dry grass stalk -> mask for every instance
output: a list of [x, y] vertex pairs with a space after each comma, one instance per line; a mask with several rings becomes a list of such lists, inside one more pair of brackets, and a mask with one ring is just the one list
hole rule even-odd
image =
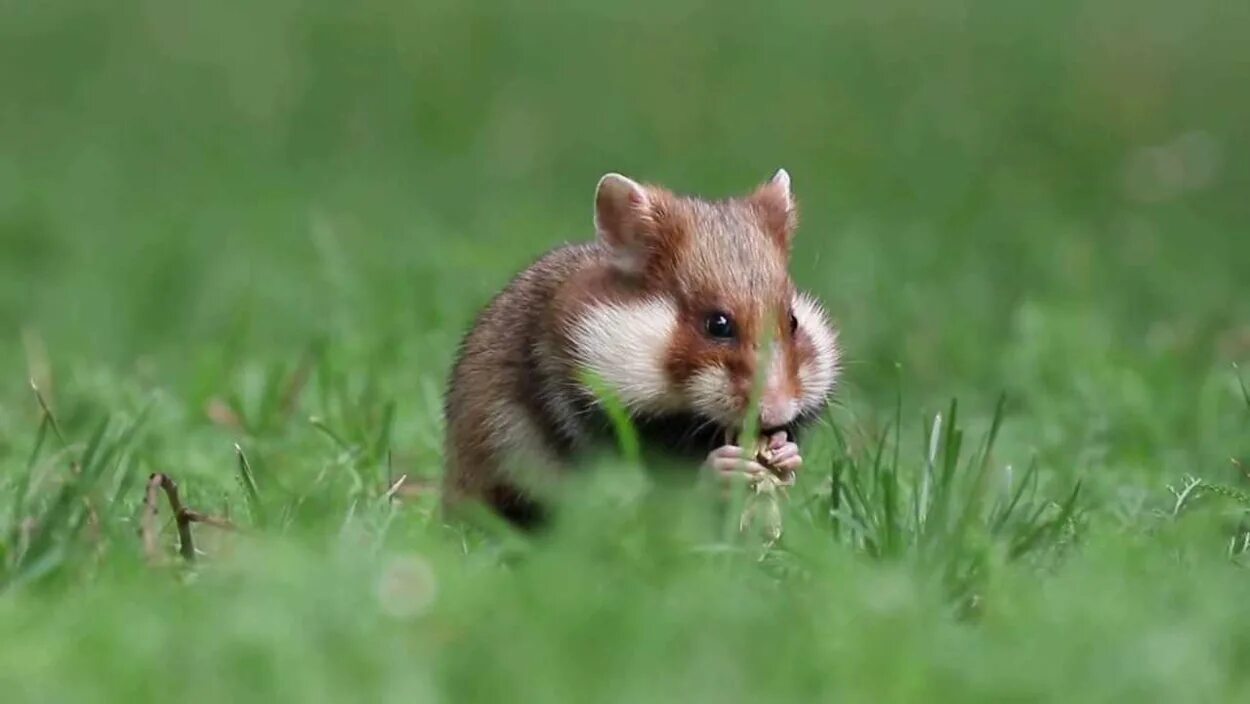
[[147, 486], [144, 515], [142, 521], [142, 530], [145, 552], [150, 562], [157, 563], [163, 561], [159, 543], [159, 530], [157, 519], [160, 494], [164, 492], [174, 517], [179, 537], [179, 554], [188, 562], [194, 562], [196, 554], [191, 526], [194, 523], [203, 523], [220, 529], [234, 530], [235, 526], [228, 520], [199, 512], [184, 506], [179, 495], [177, 484], [170, 476], [162, 473], [155, 473], [150, 476]]

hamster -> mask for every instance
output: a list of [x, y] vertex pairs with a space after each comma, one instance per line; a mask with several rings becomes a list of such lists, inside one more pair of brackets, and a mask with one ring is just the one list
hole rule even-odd
[[550, 509], [531, 489], [575, 469], [579, 455], [613, 436], [596, 394], [585, 383], [587, 372], [616, 397], [634, 421], [644, 447], [691, 459], [689, 463], [724, 479], [764, 472], [750, 438], [735, 444], [758, 379], [762, 381], [757, 418], [771, 467], [793, 473], [802, 464], [796, 430], [823, 412], [840, 373], [837, 335], [817, 300], [797, 290], [788, 273], [790, 249], [798, 220], [788, 172], [784, 170], [746, 196], [715, 201], [684, 196], [613, 173], [601, 177], [595, 194], [595, 241], [554, 248], [514, 278], [483, 310], [462, 342], [450, 378], [446, 399], [444, 507], [449, 510], [468, 500], [483, 502], [519, 527], [544, 524]]

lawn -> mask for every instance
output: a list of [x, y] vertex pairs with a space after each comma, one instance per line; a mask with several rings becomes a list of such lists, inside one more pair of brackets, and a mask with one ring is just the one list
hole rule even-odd
[[[0, 383], [0, 695], [6, 702], [179, 701], [1242, 701], [1250, 697], [1250, 394], [1250, 262], [1250, 9], [1231, 1], [962, 2], [954, 0], [819, 3], [517, 2], [55, 0], [0, 4]], [[784, 166], [803, 212], [792, 273], [836, 318], [847, 362], [834, 409], [805, 442], [805, 470], [781, 508], [782, 539], [769, 546], [737, 519], [765, 499], [739, 495], [726, 507], [699, 490], [673, 491], [625, 457], [588, 460], [553, 531], [535, 538], [488, 521], [447, 525], [438, 515], [443, 386], [457, 343], [478, 309], [518, 270], [552, 245], [590, 238], [594, 183], [607, 170], [713, 197], [744, 191]], [[172, 478], [191, 518], [192, 561], [155, 473]]]

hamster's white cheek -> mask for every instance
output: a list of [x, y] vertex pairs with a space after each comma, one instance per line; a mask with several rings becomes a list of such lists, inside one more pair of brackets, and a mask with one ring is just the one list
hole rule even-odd
[[716, 420], [733, 422], [737, 414], [737, 402], [732, 392], [732, 383], [726, 368], [716, 366], [699, 370], [691, 377], [686, 386], [692, 407], [697, 411]]
[[673, 393], [665, 371], [665, 354], [677, 324], [677, 312], [674, 303], [662, 297], [638, 301], [592, 305], [573, 325], [570, 334], [574, 359], [580, 368], [602, 380], [629, 408], [639, 411], [664, 411], [678, 406], [681, 400]]
[[805, 409], [819, 407], [832, 389], [832, 376], [824, 374], [819, 370], [816, 364], [809, 363], [800, 366], [798, 374], [800, 387], [800, 406]]
[[810, 340], [813, 352], [812, 357], [800, 364], [798, 376], [801, 388], [801, 403], [806, 408], [820, 407], [832, 391], [838, 374], [838, 357], [837, 336], [830, 326], [822, 308], [810, 296], [799, 294], [792, 301], [793, 309], [800, 333]]

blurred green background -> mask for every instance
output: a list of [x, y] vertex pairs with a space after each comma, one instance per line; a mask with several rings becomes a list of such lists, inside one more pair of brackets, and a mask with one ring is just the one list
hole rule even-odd
[[782, 165], [792, 171], [805, 214], [796, 275], [825, 298], [845, 328], [854, 381], [879, 389], [882, 362], [902, 361], [909, 376], [945, 393], [952, 384], [1003, 385], [1003, 353], [1026, 332], [1028, 311], [1084, 317], [1130, 357], [1166, 350], [1198, 367], [1240, 351], [1211, 344], [1246, 321], [1244, 278], [1247, 170], [1246, 9], [1238, 3], [1002, 3], [922, 2], [785, 4], [772, 7], [710, 3], [358, 3], [192, 2], [8, 3], [4, 14], [0, 183], [5, 291], [0, 310], [5, 326], [38, 328], [57, 352], [91, 346], [91, 357], [120, 361], [187, 347], [243, 324], [249, 345], [279, 351], [313, 333], [341, 333], [334, 310], [359, 334], [376, 338], [461, 328], [474, 308], [528, 257], [559, 242], [589, 237], [589, 200], [598, 175], [613, 169], [711, 196], [741, 191]]
[[57, 360], [83, 357], [117, 366], [149, 358], [165, 379], [180, 380], [187, 364], [225, 335], [239, 341], [240, 354], [286, 354], [313, 335], [352, 337], [362, 346], [411, 354], [403, 362], [441, 375], [455, 337], [486, 298], [539, 251], [590, 235], [590, 196], [597, 176], [611, 169], [711, 196], [740, 192], [784, 165], [794, 178], [805, 218], [794, 267], [797, 278], [824, 298], [842, 326], [849, 359], [847, 384], [876, 398], [892, 395], [899, 361], [906, 388], [941, 395], [1075, 385], [1091, 367], [1110, 362], [1191, 402], [1201, 373], [1247, 355], [1247, 185], [1246, 7], [1239, 3], [1006, 3], [936, 2], [737, 4], [710, 3], [304, 2], [89, 2], [7, 3], [0, 27], [0, 263], [0, 322], [40, 333]]
[[[431, 477], [439, 473], [440, 393], [455, 344], [478, 308], [518, 270], [548, 247], [591, 237], [591, 199], [597, 178], [610, 170], [712, 197], [742, 192], [784, 166], [792, 175], [802, 215], [793, 275], [825, 301], [840, 326], [847, 362], [839, 403], [853, 421], [876, 427], [903, 393], [907, 433], [954, 395], [982, 426], [1000, 392], [1008, 396], [1007, 459], [1022, 464], [1037, 455], [1050, 482], [1084, 477], [1100, 523], [1133, 522], [1182, 472], [1238, 480], [1229, 460], [1250, 452], [1233, 363], [1250, 361], [1250, 4], [1225, 0], [1001, 2], [898, 0], [823, 3], [402, 1], [0, 0], [0, 326], [8, 338], [0, 357], [0, 448], [8, 467], [24, 464], [39, 417], [25, 382], [39, 380], [69, 430], [86, 432], [96, 414], [132, 411], [155, 389], [163, 396], [148, 445], [154, 465], [229, 486], [232, 442], [244, 438], [281, 467], [319, 467], [303, 425], [237, 432], [211, 423], [205, 405], [224, 396], [256, 397], [274, 365], [295, 365], [311, 344], [330, 351], [338, 370], [396, 402], [395, 450], [406, 472]], [[919, 606], [897, 631], [914, 656], [959, 642], [983, 658], [1032, 629], [1049, 630], [1058, 654], [1063, 624], [1087, 622], [1096, 610], [1113, 630], [1124, 625], [1096, 604], [1053, 606], [1034, 593], [1030, 616], [988, 636], [921, 636], [937, 617]], [[913, 680], [866, 679], [843, 691], [881, 701], [935, 681], [976, 683], [979, 671], [927, 660]], [[1119, 573], [1076, 571], [1064, 588], [1112, 596]], [[631, 591], [609, 626], [647, 617], [646, 599]], [[118, 615], [96, 625], [107, 634], [132, 608], [99, 596]], [[890, 657], [888, 638], [862, 657], [879, 665]], [[374, 659], [356, 675], [382, 677], [389, 667]], [[867, 596], [878, 582], [850, 580], [846, 589]], [[1037, 694], [1033, 680], [992, 692]], [[516, 626], [534, 629], [544, 601]], [[1155, 609], [1146, 596], [1124, 623]], [[1201, 627], [1223, 623], [1224, 614], [1201, 613]], [[314, 560], [290, 574], [319, 573]]]

